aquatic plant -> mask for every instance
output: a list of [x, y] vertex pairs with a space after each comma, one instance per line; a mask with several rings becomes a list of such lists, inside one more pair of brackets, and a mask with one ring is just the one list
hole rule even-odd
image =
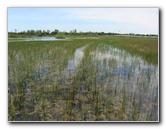
[[[91, 38], [83, 39], [76, 38], [71, 40], [55, 41], [35, 41], [25, 42], [21, 41], [17, 42], [9, 42], [8, 59], [8, 83], [9, 92], [8, 97], [8, 117], [9, 121], [158, 121], [158, 69], [157, 58], [153, 59], [151, 57], [156, 56], [157, 48], [156, 39], [113, 37], [101, 37], [94, 39]], [[152, 56], [147, 56], [149, 52]]]

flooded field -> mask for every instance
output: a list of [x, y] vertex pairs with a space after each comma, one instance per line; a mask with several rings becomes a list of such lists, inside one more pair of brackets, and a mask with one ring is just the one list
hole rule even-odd
[[138, 55], [134, 55], [126, 51], [108, 43], [98, 39], [92, 39], [86, 40], [79, 39], [72, 41], [63, 41], [39, 42], [39, 41], [24, 43], [26, 42], [13, 42], [9, 43], [8, 62], [8, 93], [8, 117], [9, 121], [158, 121], [159, 117], [159, 98], [158, 80], [159, 73], [157, 64], [150, 63]]

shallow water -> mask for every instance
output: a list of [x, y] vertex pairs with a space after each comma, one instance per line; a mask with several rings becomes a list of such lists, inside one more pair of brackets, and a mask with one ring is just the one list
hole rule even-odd
[[34, 37], [30, 38], [9, 38], [9, 42], [22, 41], [53, 41], [62, 40], [66, 40], [64, 39], [58, 39], [54, 37]]
[[[128, 53], [128, 52], [115, 48], [111, 47], [106, 47], [105, 51], [101, 51], [99, 47], [96, 51], [89, 53], [94, 57], [93, 59], [98, 62], [98, 71], [101, 73], [103, 81], [100, 81], [101, 77], [99, 75], [98, 77], [99, 79], [98, 84], [102, 85], [106, 87], [107, 90], [111, 84], [113, 88], [112, 96], [121, 96], [124, 92], [124, 88], [129, 100], [130, 98], [131, 99], [131, 103], [135, 98], [138, 102], [137, 107], [139, 104], [140, 108], [139, 111], [143, 114], [145, 113], [154, 120], [158, 120], [158, 66], [152, 65], [147, 62], [140, 57], [138, 56], [133, 56]], [[129, 106], [133, 106], [135, 105], [131, 105]]]
[[[82, 47], [76, 49], [72, 56], [65, 56], [64, 60], [66, 63], [59, 72], [57, 65], [52, 65], [51, 62], [53, 60], [59, 61], [54, 58], [47, 61], [44, 60], [46, 59], [42, 57], [34, 72], [26, 81], [26, 77], [21, 83], [20, 82], [21, 86], [25, 86], [25, 100], [26, 98], [25, 104], [27, 111], [33, 115], [29, 115], [29, 120], [32, 116], [34, 120], [40, 120], [32, 112], [38, 105], [40, 108], [42, 103], [47, 100], [47, 103], [44, 105], [48, 105], [47, 110], [49, 115], [51, 114], [53, 118], [50, 120], [59, 120], [60, 117], [62, 121], [65, 120], [66, 115], [72, 115], [68, 118], [78, 121], [85, 116], [87, 117], [86, 120], [99, 120], [96, 111], [98, 111], [100, 116], [104, 117], [100, 120], [107, 120], [111, 121], [120, 120], [126, 120], [131, 121], [135, 120], [140, 121], [157, 121], [159, 116], [158, 115], [158, 73], [158, 66], [152, 65], [147, 62], [138, 56], [133, 56], [129, 53], [125, 51], [115, 48], [111, 46], [103, 44], [94, 48], [90, 45], [86, 45]], [[10, 87], [18, 86], [14, 82], [13, 77], [9, 79], [9, 83]], [[41, 119], [42, 109], [38, 108], [41, 110], [37, 111], [40, 115]], [[65, 114], [57, 115], [61, 110]], [[18, 121], [22, 117], [16, 116]], [[61, 60], [62, 56], [55, 57]], [[19, 59], [17, 60], [22, 60], [21, 55]], [[122, 114], [124, 118], [120, 118]], [[65, 49], [63, 49], [64, 54], [65, 53]], [[62, 46], [57, 48], [61, 49]], [[84, 58], [86, 54], [87, 58]], [[13, 90], [12, 92], [18, 92]], [[31, 105], [33, 101], [34, 105]], [[69, 113], [71, 110], [72, 114]], [[18, 109], [19, 113], [21, 111]], [[33, 99], [37, 99], [34, 101]]]
[[[128, 97], [131, 101], [129, 102], [133, 102], [134, 96], [137, 101], [137, 102], [141, 101], [141, 107], [140, 112], [145, 113], [143, 112], [148, 112], [149, 116], [153, 113], [154, 110], [158, 111], [158, 70], [158, 66], [152, 65], [147, 62], [140, 57], [138, 56], [133, 56], [131, 55], [127, 52], [113, 47], [108, 46], [104, 49], [105, 50], [98, 48], [94, 51], [90, 52], [89, 56], [92, 56], [93, 58], [95, 68], [97, 68], [98, 74], [95, 75], [96, 80], [96, 84], [102, 86], [107, 90], [109, 91], [110, 89], [110, 84], [112, 88], [111, 90], [112, 92], [110, 93], [112, 97], [122, 97], [125, 87], [125, 92], [127, 93]], [[83, 60], [84, 54], [84, 50], [89, 46], [84, 46], [80, 48], [77, 48], [72, 59], [69, 59], [66, 68], [61, 72], [63, 73], [62, 78], [63, 83], [61, 84], [65, 85], [65, 81], [74, 74], [76, 74], [80, 65], [82, 58]], [[40, 76], [45, 75], [47, 75], [48, 71], [45, 71], [45, 68], [41, 71], [45, 73], [40, 73]], [[158, 115], [157, 113], [152, 115], [157, 119]], [[80, 85], [81, 89], [84, 89], [84, 85]], [[147, 105], [148, 106], [143, 108], [143, 105]], [[157, 105], [157, 106], [150, 107], [152, 106], [150, 105]], [[52, 69], [49, 69], [50, 73]], [[88, 63], [84, 65], [89, 65]]]
[[77, 70], [79, 65], [80, 65], [81, 61], [84, 56], [84, 49], [88, 46], [84, 46], [80, 48], [77, 48], [74, 54], [74, 55], [73, 59], [68, 60], [68, 63], [66, 69], [65, 67], [65, 71], [69, 71], [67, 72], [68, 73], [64, 72], [67, 76], [67, 73], [70, 75], [74, 74]]

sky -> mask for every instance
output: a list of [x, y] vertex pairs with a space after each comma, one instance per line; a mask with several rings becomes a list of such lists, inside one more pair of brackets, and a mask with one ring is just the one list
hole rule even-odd
[[159, 9], [157, 8], [8, 8], [8, 32], [14, 32], [17, 28], [17, 32], [31, 30], [31, 29], [36, 30], [48, 30], [52, 31], [56, 29], [60, 31], [64, 31], [71, 32], [69, 31], [76, 29], [78, 33], [79, 32], [103, 32], [124, 33], [147, 34], [158, 34], [159, 32]]

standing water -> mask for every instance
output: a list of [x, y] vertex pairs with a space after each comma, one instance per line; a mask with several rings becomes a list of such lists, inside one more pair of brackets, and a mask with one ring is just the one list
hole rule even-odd
[[[75, 52], [70, 55], [67, 53], [68, 47], [65, 48], [64, 45], [59, 44], [59, 46], [49, 48], [49, 52], [41, 52], [40, 55], [36, 49], [38, 47], [33, 47], [36, 53], [31, 55], [26, 53], [24, 57], [22, 53], [14, 54], [9, 55], [14, 58], [14, 63], [9, 61], [9, 86], [10, 90], [9, 99], [9, 110], [10, 120], [22, 120], [39, 121], [43, 120], [54, 121], [67, 121], [71, 120], [76, 121], [97, 121], [95, 120], [104, 121], [158, 121], [158, 66], [150, 64], [138, 56], [133, 56], [127, 52], [113, 47], [109, 45], [101, 44], [98, 47], [93, 44], [84, 46], [76, 49]], [[27, 59], [31, 59], [30, 63], [34, 63], [31, 70], [29, 64], [25, 68], [21, 65], [24, 59], [25, 59], [25, 66], [27, 63]], [[19, 69], [23, 73], [16, 74]], [[17, 60], [22, 62], [15, 62]], [[24, 69], [28, 68], [27, 71]], [[15, 58], [12, 56], [15, 55]]]
[[9, 42], [14, 42], [18, 41], [16, 42], [27, 41], [25, 42], [32, 41], [53, 41], [62, 40], [66, 40], [64, 39], [58, 39], [54, 37], [32, 37], [30, 38], [9, 38]]
[[[89, 53], [93, 56], [93, 60], [98, 63], [96, 63], [97, 65], [97, 69], [101, 76], [96, 77], [99, 78], [98, 85], [104, 86], [106, 90], [106, 91], [110, 91], [109, 93], [114, 100], [111, 100], [115, 102], [113, 102], [113, 107], [120, 111], [122, 110], [123, 114], [123, 120], [150, 120], [154, 121], [158, 120], [158, 66], [153, 65], [149, 64], [144, 60], [140, 57], [136, 56], [132, 56], [127, 52], [116, 48], [105, 46], [104, 45], [102, 51], [101, 48], [97, 48], [96, 51]], [[116, 107], [116, 106], [121, 103], [122, 103], [121, 107]], [[123, 105], [123, 101], [125, 104]], [[115, 98], [118, 100], [114, 101], [116, 99]]]
[[79, 65], [80, 65], [81, 61], [84, 56], [84, 49], [88, 46], [84, 46], [80, 48], [77, 48], [74, 54], [74, 57], [73, 58], [68, 60], [67, 67], [65, 68], [63, 72], [64, 74], [65, 79], [68, 79], [66, 77], [72, 76], [77, 70]]

